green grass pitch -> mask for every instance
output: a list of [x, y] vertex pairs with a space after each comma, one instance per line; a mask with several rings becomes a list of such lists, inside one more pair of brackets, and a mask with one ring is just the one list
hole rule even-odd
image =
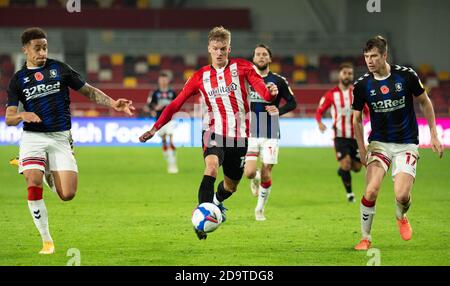
[[[199, 241], [193, 232], [190, 217], [197, 202], [197, 193], [203, 170], [201, 148], [179, 148], [177, 153], [180, 171], [178, 175], [169, 175], [160, 148], [78, 147], [76, 153], [80, 174], [78, 191], [74, 201], [62, 202], [46, 188], [44, 196], [48, 211], [50, 228], [56, 247], [56, 254], [48, 256], [40, 256], [41, 240], [29, 214], [25, 181], [7, 161], [18, 152], [17, 147], [0, 147], [0, 265], [66, 265], [70, 258], [66, 252], [73, 247], [80, 250], [80, 265], [354, 265], [365, 266], [371, 258], [365, 253], [352, 250], [360, 238], [359, 203], [364, 187], [364, 172], [352, 174], [354, 191], [358, 202], [351, 204], [346, 201], [345, 192], [337, 174], [337, 165], [332, 148], [284, 148], [280, 150], [279, 164], [274, 169], [272, 192], [266, 210], [267, 222], [255, 222], [253, 211], [257, 200], [250, 193], [248, 180], [242, 180], [238, 191], [225, 204], [228, 209], [228, 220], [204, 241]], [[401, 240], [396, 226], [394, 196], [390, 174], [385, 179], [377, 204], [377, 211], [373, 227], [373, 247], [379, 249], [381, 265], [450, 265], [450, 158], [447, 153], [441, 161], [430, 149], [422, 149], [411, 208], [408, 214], [414, 231], [412, 240], [407, 242]]]

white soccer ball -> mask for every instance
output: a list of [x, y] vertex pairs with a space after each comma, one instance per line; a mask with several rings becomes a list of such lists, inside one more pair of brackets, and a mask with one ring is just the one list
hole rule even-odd
[[196, 229], [207, 233], [216, 230], [221, 224], [223, 219], [222, 214], [218, 206], [212, 203], [203, 203], [198, 205], [193, 212], [192, 217], [192, 223]]

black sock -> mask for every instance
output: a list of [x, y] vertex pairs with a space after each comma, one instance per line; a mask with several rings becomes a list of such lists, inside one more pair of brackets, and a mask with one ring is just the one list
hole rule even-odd
[[225, 182], [221, 181], [218, 186], [218, 191], [217, 189], [216, 197], [219, 202], [222, 202], [231, 196], [234, 193], [225, 190], [224, 185], [224, 183]]
[[352, 193], [351, 179], [351, 175], [350, 171], [346, 171], [340, 168], [338, 171], [338, 174], [341, 178], [346, 189], [347, 194], [348, 193]]
[[204, 176], [201, 183], [201, 184], [199, 188], [198, 195], [199, 204], [206, 202], [210, 202], [211, 203], [213, 202], [214, 192], [214, 185], [216, 178], [211, 176], [205, 175]]

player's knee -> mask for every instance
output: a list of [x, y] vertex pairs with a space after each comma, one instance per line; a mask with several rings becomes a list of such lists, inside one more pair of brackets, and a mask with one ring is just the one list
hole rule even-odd
[[42, 186], [43, 182], [43, 178], [38, 176], [34, 176], [30, 177], [27, 177], [26, 179], [28, 187], [29, 186], [38, 187]]
[[218, 169], [218, 164], [207, 164], [205, 168], [205, 170], [204, 174], [209, 176], [216, 177], [217, 177]]
[[378, 193], [380, 188], [375, 186], [369, 186], [366, 188], [365, 195], [366, 199], [368, 199], [370, 201], [375, 201], [377, 198]]
[[261, 170], [261, 180], [262, 182], [266, 182], [271, 180], [272, 171], [271, 167], [267, 166], [263, 166], [263, 168]]
[[356, 164], [352, 166], [352, 171], [357, 173], [361, 171], [362, 165], [360, 164]]
[[254, 179], [256, 175], [256, 169], [246, 168], [244, 170], [244, 174], [246, 178], [250, 179]]
[[71, 192], [67, 193], [61, 192], [60, 195], [61, 200], [65, 201], [69, 201], [73, 199], [74, 198], [76, 193], [75, 192]]

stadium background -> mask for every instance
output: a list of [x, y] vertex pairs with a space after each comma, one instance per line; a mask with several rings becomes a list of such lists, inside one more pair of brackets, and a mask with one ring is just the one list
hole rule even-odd
[[[450, 12], [450, 2], [443, 0], [400, 0], [394, 1], [380, 0], [381, 12], [368, 13], [366, 0], [302, 0], [262, 1], [150, 0], [81, 0], [81, 12], [68, 13], [65, 0], [0, 0], [0, 143], [2, 152], [1, 173], [5, 181], [12, 173], [5, 161], [16, 154], [20, 129], [4, 125], [7, 83], [23, 61], [19, 36], [25, 27], [40, 26], [48, 32], [50, 57], [62, 59], [83, 75], [88, 82], [101, 89], [113, 98], [124, 97], [132, 99], [137, 109], [135, 119], [125, 119], [113, 111], [94, 104], [75, 92], [71, 93], [76, 145], [137, 145], [137, 136], [154, 122], [142, 110], [149, 92], [155, 88], [158, 73], [162, 68], [173, 72], [173, 86], [178, 92], [188, 77], [199, 67], [208, 63], [207, 50], [207, 33], [214, 25], [223, 25], [232, 31], [232, 57], [251, 58], [254, 46], [259, 43], [269, 44], [275, 55], [270, 69], [285, 76], [293, 88], [298, 104], [297, 109], [282, 118], [282, 134], [283, 146], [331, 146], [331, 131], [321, 135], [313, 118], [320, 96], [336, 83], [339, 63], [350, 60], [355, 66], [355, 79], [366, 72], [362, 49], [367, 39], [376, 34], [384, 35], [390, 43], [389, 62], [412, 67], [418, 72], [433, 102], [444, 144], [450, 147], [450, 65], [448, 19]], [[128, 149], [79, 149], [79, 165], [84, 166], [83, 159], [95, 162], [95, 166], [101, 166], [100, 161], [114, 166], [105, 166], [105, 170], [113, 170], [117, 164], [135, 166], [132, 160], [106, 162], [112, 156], [129, 156], [136, 153], [143, 158], [148, 155], [157, 164], [164, 165], [159, 149], [138, 150]], [[198, 111], [195, 106], [197, 98], [193, 98], [183, 107], [184, 117], [178, 126], [184, 126], [176, 139], [177, 146], [198, 146]], [[333, 189], [324, 183], [334, 185], [335, 201], [341, 203], [340, 182], [334, 178], [335, 164], [332, 148], [312, 149], [310, 154], [329, 162], [329, 169], [316, 165], [320, 171], [329, 171], [333, 176], [317, 186], [311, 183], [310, 189]], [[432, 184], [434, 167], [439, 166], [439, 171], [448, 170], [449, 160], [436, 162], [429, 150], [424, 150], [424, 162], [429, 162], [429, 176], [419, 184], [438, 190], [433, 198], [448, 202], [448, 195], [442, 192], [449, 189], [447, 182]], [[298, 166], [291, 162], [282, 168], [283, 162], [295, 157], [300, 161], [310, 157], [300, 149], [287, 148], [281, 160], [280, 171], [274, 175], [282, 177], [281, 171], [297, 176], [290, 168]], [[40, 261], [14, 259], [14, 247], [2, 264], [54, 264], [50, 260]], [[5, 195], [9, 189], [22, 187], [23, 182], [3, 182], [1, 187], [4, 201], [16, 199], [18, 195]], [[322, 260], [314, 258], [305, 264], [353, 264], [353, 260]], [[100, 262], [94, 259], [89, 264], [148, 264], [144, 262], [112, 260]], [[179, 151], [181, 171], [191, 168], [182, 159], [190, 158], [181, 147]], [[445, 251], [424, 264], [446, 264]], [[167, 264], [209, 264], [209, 262], [160, 260]], [[151, 172], [162, 181], [166, 180], [163, 168], [151, 167]], [[202, 164], [197, 153], [187, 150], [195, 159], [197, 173], [201, 174]], [[249, 257], [236, 264], [263, 264], [265, 260], [253, 260]], [[426, 145], [428, 139], [426, 126], [421, 129], [421, 144]], [[443, 219], [448, 222], [449, 217], [443, 205], [435, 205], [435, 210], [444, 209]], [[33, 237], [34, 231], [25, 212], [23, 220], [29, 223], [29, 236]], [[270, 262], [274, 264], [298, 264], [280, 259]], [[107, 141], [106, 124], [115, 130]], [[80, 173], [95, 184], [99, 178]], [[353, 211], [356, 232], [358, 219], [356, 206]], [[360, 176], [355, 187], [361, 189], [364, 179]], [[191, 179], [191, 189], [198, 188], [196, 179]], [[287, 184], [297, 184], [292, 178], [283, 181]], [[159, 145], [158, 137], [148, 145]], [[326, 198], [327, 194], [319, 193], [317, 198]], [[390, 264], [406, 263], [393, 259]], [[145, 163], [139, 162], [137, 166], [146, 168]], [[420, 109], [416, 108], [419, 117], [423, 117]], [[68, 206], [64, 205], [60, 211], [64, 213]], [[171, 186], [157, 186], [164, 190]], [[81, 193], [86, 185], [80, 184]], [[237, 263], [232, 259], [224, 263]], [[117, 137], [129, 139], [122, 142]], [[157, 259], [150, 264], [159, 264]], [[428, 252], [423, 256], [434, 256]], [[80, 198], [80, 204], [87, 201]], [[192, 189], [189, 194], [194, 197]]]

